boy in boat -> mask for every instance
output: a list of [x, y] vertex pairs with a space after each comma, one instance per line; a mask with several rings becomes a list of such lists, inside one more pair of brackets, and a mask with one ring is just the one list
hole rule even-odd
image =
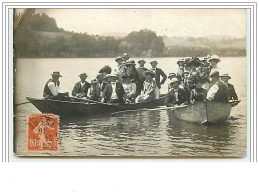
[[148, 101], [155, 99], [156, 82], [155, 81], [153, 78], [155, 77], [155, 73], [152, 71], [148, 70], [143, 72], [143, 76], [145, 77], [145, 80], [143, 84], [143, 90], [142, 90], [140, 95], [136, 98], [135, 102], [137, 103], [141, 102]]
[[211, 82], [211, 86], [207, 94], [207, 100], [212, 101], [226, 103], [228, 103], [228, 89], [226, 85], [219, 80], [219, 72], [217, 71], [215, 71], [210, 74]]
[[103, 92], [102, 97], [102, 98], [101, 102], [116, 103], [123, 103], [125, 98], [126, 103], [127, 102], [129, 102], [126, 92], [125, 92], [123, 87], [121, 83], [119, 82], [118, 81], [119, 77], [115, 74], [111, 74], [106, 76], [109, 77], [110, 82], [107, 84]]
[[227, 73], [225, 74], [220, 75], [220, 78], [223, 83], [227, 86], [228, 90], [229, 100], [238, 100], [238, 97], [235, 91], [235, 89], [233, 85], [229, 83], [228, 82], [230, 78], [231, 80], [231, 78]]
[[79, 75], [80, 79], [80, 81], [76, 83], [72, 91], [72, 96], [79, 97], [77, 98], [82, 98], [87, 97], [88, 90], [91, 86], [90, 83], [87, 82], [86, 79], [88, 77], [86, 73], [83, 73]]
[[60, 83], [59, 78], [62, 77], [59, 72], [53, 72], [53, 74], [51, 74], [52, 78], [53, 79], [49, 79], [45, 85], [43, 95], [44, 98], [61, 99], [63, 99], [63, 98], [68, 96], [69, 94], [68, 92], [64, 93], [60, 93], [59, 90]]
[[[162, 69], [158, 68], [157, 67], [158, 62], [155, 60], [151, 61], [150, 63], [152, 67], [151, 72], [152, 70], [155, 74], [156, 87], [155, 94], [155, 99], [159, 99], [160, 93], [160, 89], [162, 84], [164, 84], [167, 78], [167, 76], [163, 71]], [[162, 81], [160, 81], [160, 79], [162, 76]]]
[[122, 78], [124, 82], [123, 85], [124, 91], [126, 92], [128, 99], [132, 102], [136, 101], [135, 100], [136, 94], [136, 84], [131, 81], [131, 76], [129, 75], [123, 75]]
[[203, 87], [202, 89], [203, 81], [200, 79], [199, 78], [196, 82], [196, 85], [194, 89], [192, 89], [190, 96], [190, 103], [192, 104], [202, 101], [206, 101], [206, 98], [207, 92]]
[[170, 82], [171, 89], [167, 92], [165, 103], [167, 107], [172, 107], [182, 105], [188, 105], [189, 101], [188, 97], [184, 89], [179, 88], [179, 84], [180, 84], [178, 79], [177, 78], [173, 78]]

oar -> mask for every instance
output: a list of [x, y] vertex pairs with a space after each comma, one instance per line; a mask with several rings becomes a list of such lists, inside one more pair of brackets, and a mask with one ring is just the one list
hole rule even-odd
[[112, 116], [113, 117], [119, 114], [121, 114], [131, 112], [147, 111], [153, 111], [164, 110], [173, 109], [186, 107], [189, 105], [182, 105], [184, 106], [172, 107], [166, 107], [151, 109], [143, 108], [145, 109], [130, 110], [121, 111], [115, 112], [111, 114]]
[[30, 103], [28, 100], [27, 102], [19, 103], [20, 104], [15, 104], [15, 106], [17, 106], [25, 104]]

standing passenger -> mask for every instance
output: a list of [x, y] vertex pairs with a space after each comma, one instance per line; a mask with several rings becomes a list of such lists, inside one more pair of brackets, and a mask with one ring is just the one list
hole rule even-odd
[[[167, 78], [167, 76], [163, 71], [162, 69], [158, 68], [157, 67], [158, 62], [155, 60], [151, 61], [150, 63], [152, 67], [152, 69], [151, 69], [155, 74], [155, 79], [157, 87], [156, 86], [155, 95], [155, 99], [159, 99], [160, 93], [160, 89], [162, 84], [164, 84]], [[160, 76], [161, 77], [163, 78], [161, 82], [160, 80]]]

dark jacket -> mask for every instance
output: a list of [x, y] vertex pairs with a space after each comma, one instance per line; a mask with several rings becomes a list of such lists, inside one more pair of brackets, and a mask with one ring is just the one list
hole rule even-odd
[[[120, 102], [123, 102], [123, 98], [124, 96], [126, 100], [126, 96], [127, 96], [121, 83], [117, 82], [116, 83], [116, 90], [115, 90], [117, 95]], [[104, 98], [104, 102], [106, 102], [110, 100], [112, 93], [112, 86], [110, 83], [106, 85], [102, 95], [102, 98]]]
[[51, 79], [50, 79], [46, 82], [43, 93], [43, 97], [52, 97], [53, 95], [50, 90], [48, 86], [48, 85], [50, 82], [54, 82], [57, 87], [58, 85], [59, 87], [60, 83], [58, 80], [56, 83]]
[[227, 85], [228, 89], [228, 92], [229, 100], [238, 100], [238, 97], [235, 91], [235, 89], [233, 85], [228, 83]]
[[169, 106], [179, 105], [184, 104], [182, 103], [188, 104], [189, 100], [186, 93], [184, 89], [179, 88], [178, 91], [178, 100], [180, 101], [176, 101], [175, 93], [174, 89], [170, 89], [166, 96], [166, 98], [165, 102], [166, 106], [171, 107]]
[[212, 101], [226, 103], [228, 102], [228, 90], [227, 86], [223, 83], [219, 81], [217, 81], [216, 84], [218, 85], [219, 89], [216, 94], [215, 93], [214, 100]]
[[91, 86], [90, 83], [86, 82], [85, 83], [85, 84], [82, 88], [81, 83], [82, 82], [77, 82], [74, 87], [72, 91], [72, 96], [75, 96], [80, 93], [83, 94], [83, 97], [86, 97], [88, 92], [88, 90]]
[[139, 77], [140, 81], [143, 83], [145, 79], [142, 73], [147, 70], [149, 70], [147, 68], [143, 67], [139, 67], [135, 69], [137, 70]]
[[[162, 84], [164, 84], [167, 78], [167, 76], [163, 71], [162, 69], [158, 68], [156, 68], [156, 73], [155, 77], [156, 83], [159, 89], [160, 89]], [[160, 81], [160, 77], [162, 76], [163, 77], [162, 81]]]

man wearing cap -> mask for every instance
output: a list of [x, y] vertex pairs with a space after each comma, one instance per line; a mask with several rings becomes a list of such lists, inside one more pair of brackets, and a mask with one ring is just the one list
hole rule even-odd
[[[152, 70], [155, 74], [155, 79], [157, 87], [155, 91], [155, 99], [159, 99], [160, 93], [160, 89], [162, 84], [164, 84], [167, 78], [167, 76], [163, 71], [162, 69], [158, 68], [157, 67], [158, 62], [155, 60], [151, 61], [150, 63], [152, 67], [151, 72]], [[161, 82], [160, 79], [161, 75], [163, 79], [162, 80]]]
[[128, 53], [123, 53], [122, 58], [123, 62], [124, 62], [128, 61], [130, 57]]
[[64, 93], [60, 93], [59, 90], [60, 83], [59, 78], [62, 77], [59, 72], [54, 72], [51, 74], [52, 78], [53, 79], [49, 79], [45, 85], [43, 95], [44, 98], [53, 98], [57, 99], [61, 98], [62, 99], [64, 97], [68, 96], [68, 92]]
[[129, 101], [126, 93], [121, 83], [119, 81], [118, 83], [119, 76], [118, 78], [117, 74], [109, 74], [111, 75], [106, 75], [109, 77], [110, 81], [111, 82], [107, 84], [104, 90], [102, 95], [102, 99], [101, 102], [118, 103], [123, 103], [125, 98], [126, 101]]
[[176, 78], [172, 78], [170, 82], [170, 89], [167, 94], [166, 97], [165, 103], [167, 107], [171, 107], [181, 105], [188, 105], [189, 100], [186, 93], [184, 89], [179, 88], [179, 84], [180, 84], [178, 79]]
[[217, 71], [215, 71], [210, 74], [211, 82], [211, 86], [207, 94], [207, 100], [212, 101], [226, 103], [228, 102], [228, 89], [226, 85], [219, 80], [219, 72]]
[[87, 97], [88, 90], [91, 86], [90, 83], [89, 83], [86, 81], [87, 75], [86, 73], [83, 73], [79, 75], [81, 81], [77, 82], [74, 87], [72, 91], [72, 96], [75, 96], [79, 98]]
[[238, 97], [235, 91], [235, 89], [233, 85], [229, 83], [228, 82], [230, 78], [231, 80], [231, 78], [227, 73], [225, 74], [220, 75], [220, 78], [223, 83], [227, 86], [228, 90], [229, 100], [238, 100]]

